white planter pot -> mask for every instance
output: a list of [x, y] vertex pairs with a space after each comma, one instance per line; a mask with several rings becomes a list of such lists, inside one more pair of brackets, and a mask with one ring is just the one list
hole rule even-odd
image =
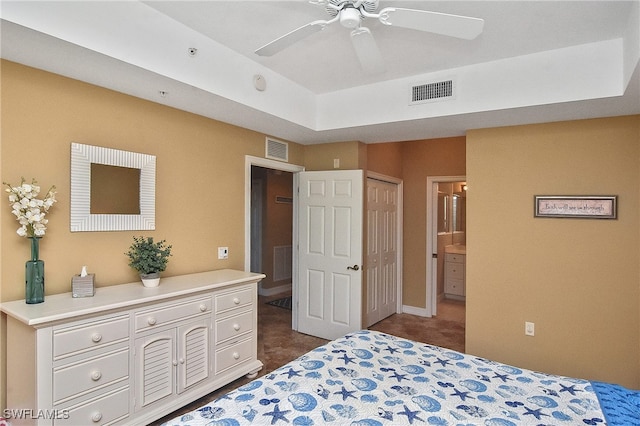
[[143, 284], [144, 287], [149, 287], [149, 288], [158, 286], [160, 281], [160, 273], [154, 273], [150, 274], [140, 274], [141, 280]]

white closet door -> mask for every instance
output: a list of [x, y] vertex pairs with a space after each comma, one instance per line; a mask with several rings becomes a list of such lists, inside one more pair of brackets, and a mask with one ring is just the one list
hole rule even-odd
[[397, 245], [398, 237], [397, 233], [398, 223], [398, 185], [373, 179], [367, 179], [367, 255], [366, 270], [367, 282], [366, 325], [369, 326], [395, 313], [397, 308], [398, 249]]

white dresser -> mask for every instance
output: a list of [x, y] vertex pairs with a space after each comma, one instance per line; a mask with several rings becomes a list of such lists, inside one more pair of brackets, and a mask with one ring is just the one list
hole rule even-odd
[[96, 289], [95, 297], [75, 298], [69, 293], [47, 296], [44, 303], [28, 306], [23, 300], [3, 303], [0, 309], [7, 314], [7, 410], [23, 410], [22, 419], [11, 419], [11, 424], [78, 425], [147, 424], [245, 375], [255, 376], [263, 365], [257, 358], [257, 284], [265, 275], [233, 270], [219, 270], [165, 278], [157, 288], [145, 288], [139, 282]]

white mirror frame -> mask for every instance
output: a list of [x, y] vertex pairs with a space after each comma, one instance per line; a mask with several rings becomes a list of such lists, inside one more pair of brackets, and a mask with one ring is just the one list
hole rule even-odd
[[[71, 192], [70, 197], [71, 209], [70, 232], [93, 231], [153, 230], [155, 230], [155, 196], [156, 156], [76, 143], [71, 143]], [[140, 169], [140, 214], [90, 214], [91, 163]]]

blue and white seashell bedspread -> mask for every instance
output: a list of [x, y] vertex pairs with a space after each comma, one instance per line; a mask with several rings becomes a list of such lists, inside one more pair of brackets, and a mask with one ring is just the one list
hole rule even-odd
[[538, 373], [373, 331], [363, 330], [333, 341], [310, 352], [296, 360], [198, 409], [165, 423], [170, 426], [179, 425], [344, 425], [363, 426], [386, 425], [477, 425], [494, 426], [527, 425], [607, 425], [599, 400], [590, 381]]

